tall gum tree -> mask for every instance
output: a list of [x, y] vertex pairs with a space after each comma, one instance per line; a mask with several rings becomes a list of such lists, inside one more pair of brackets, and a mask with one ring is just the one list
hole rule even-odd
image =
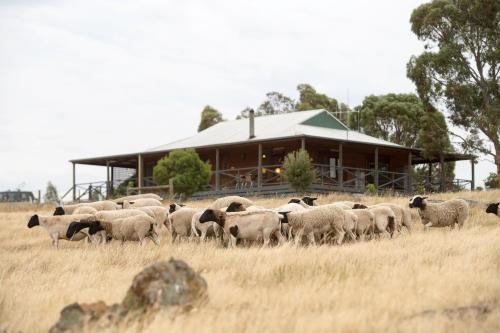
[[[445, 107], [452, 124], [468, 132], [468, 137], [464, 140], [470, 150], [493, 156], [497, 169], [497, 176], [500, 175], [500, 94], [499, 85], [500, 37], [499, 14], [500, 0], [434, 0], [416, 8], [411, 15], [411, 28], [418, 38], [425, 43], [425, 50], [421, 55], [411, 57], [407, 67], [407, 75], [416, 85], [417, 91], [427, 109]], [[477, 133], [483, 133], [491, 142], [493, 149], [488, 148]]]

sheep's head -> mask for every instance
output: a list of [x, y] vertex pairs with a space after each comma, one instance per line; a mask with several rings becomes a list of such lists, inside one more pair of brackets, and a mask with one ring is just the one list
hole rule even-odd
[[27, 225], [29, 229], [30, 228], [40, 225], [39, 224], [39, 218], [37, 214], [36, 214], [32, 216], [29, 221]]
[[498, 210], [500, 203], [489, 203], [486, 209], [486, 213], [491, 213], [497, 215], [498, 215]]
[[105, 230], [101, 222], [100, 221], [96, 221], [96, 222], [91, 224], [89, 228], [89, 234], [92, 235], [96, 234], [97, 232]]
[[91, 223], [85, 222], [81, 222], [73, 221], [75, 222], [71, 222], [67, 230], [66, 235], [67, 238], [70, 239], [77, 233], [83, 229], [89, 227], [90, 227]]
[[233, 202], [227, 207], [226, 212], [236, 212], [245, 211], [245, 208], [242, 203], [238, 202]]
[[314, 201], [318, 199], [319, 198], [315, 197], [304, 196], [302, 199], [303, 202], [310, 206], [314, 206]]
[[369, 208], [367, 206], [363, 204], [355, 203], [352, 209], [365, 209]]
[[222, 227], [224, 227], [225, 219], [225, 213], [219, 210], [215, 209], [206, 209], [202, 214], [199, 219], [199, 223], [204, 223], [212, 221], [216, 223]]
[[423, 196], [417, 195], [410, 199], [409, 207], [412, 208], [425, 208], [426, 204], [427, 206], [427, 200], [426, 202], [427, 196]]
[[291, 212], [289, 211], [285, 212], [279, 212], [278, 214], [283, 217], [280, 217], [280, 219], [281, 223], [286, 223], [290, 222], [288, 220], [288, 214]]
[[180, 209], [180, 208], [185, 206], [186, 205], [182, 204], [173, 203], [169, 205], [169, 213], [172, 213]]
[[63, 207], [59, 206], [60, 207], [56, 207], [54, 212], [53, 214], [54, 216], [65, 215], [65, 211]]

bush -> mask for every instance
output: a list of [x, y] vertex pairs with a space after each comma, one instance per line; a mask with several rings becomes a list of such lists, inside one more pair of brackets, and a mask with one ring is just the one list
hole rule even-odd
[[201, 160], [193, 148], [185, 150], [173, 150], [170, 154], [159, 160], [153, 170], [153, 178], [156, 184], [161, 185], [167, 185], [171, 177], [173, 180], [174, 192], [189, 196], [198, 191], [205, 189], [209, 182], [211, 177], [211, 165]]
[[498, 188], [499, 182], [497, 174], [493, 172], [491, 172], [488, 176], [484, 181], [484, 182], [486, 189], [494, 189]]
[[316, 171], [312, 165], [312, 161], [309, 155], [306, 150], [301, 149], [290, 153], [285, 157], [284, 166], [285, 170], [284, 175], [285, 180], [290, 183], [291, 187], [296, 191], [300, 193], [305, 193], [309, 189], [313, 182], [316, 178]]
[[366, 194], [371, 195], [376, 195], [377, 193], [377, 189], [375, 185], [371, 183], [366, 186]]
[[49, 181], [44, 195], [44, 202], [49, 203], [55, 203], [59, 202], [58, 192], [57, 189], [53, 183]]

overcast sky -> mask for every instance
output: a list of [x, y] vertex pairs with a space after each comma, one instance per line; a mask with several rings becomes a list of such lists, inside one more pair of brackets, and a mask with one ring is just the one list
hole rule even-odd
[[[24, 190], [44, 190], [47, 181], [52, 180], [62, 193], [71, 186], [71, 159], [134, 152], [195, 134], [202, 108], [208, 104], [220, 110], [227, 119], [233, 119], [245, 106], [257, 107], [268, 91], [279, 91], [296, 99], [296, 84], [309, 83], [318, 90], [354, 107], [370, 94], [401, 93], [414, 92], [414, 86], [406, 77], [406, 64], [411, 55], [421, 53], [422, 45], [410, 31], [409, 18], [412, 10], [424, 1], [359, 0], [347, 1], [214, 1], [130, 1], [122, 0], [110, 1], [0, 0], [0, 190], [13, 189], [25, 182]], [[106, 180], [104, 168], [78, 166], [77, 182]], [[481, 182], [494, 167], [490, 162], [480, 162], [476, 182]], [[470, 163], [462, 162], [457, 165], [457, 177], [470, 179]]]

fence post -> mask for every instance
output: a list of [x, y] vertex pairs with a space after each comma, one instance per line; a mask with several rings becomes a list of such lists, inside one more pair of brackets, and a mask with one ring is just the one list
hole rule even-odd
[[343, 191], [343, 145], [341, 142], [339, 145], [339, 159], [338, 163], [339, 167], [339, 173], [338, 177], [339, 181], [340, 191]]
[[72, 181], [73, 185], [72, 189], [73, 201], [74, 203], [76, 200], [76, 166], [74, 162], [72, 164]]
[[258, 144], [258, 176], [257, 183], [259, 191], [261, 190], [262, 184], [262, 144]]
[[174, 196], [174, 189], [173, 180], [171, 177], [169, 180], [169, 194], [170, 198], [173, 198]]
[[375, 172], [375, 176], [374, 178], [375, 186], [378, 194], [379, 186], [379, 151], [378, 147], [376, 148], [375, 149], [375, 158], [374, 162]]
[[215, 177], [215, 190], [218, 192], [220, 189], [220, 153], [219, 148], [216, 148], [215, 155], [216, 153]]
[[475, 189], [475, 160], [473, 159], [471, 159], [471, 191], [474, 191]]

